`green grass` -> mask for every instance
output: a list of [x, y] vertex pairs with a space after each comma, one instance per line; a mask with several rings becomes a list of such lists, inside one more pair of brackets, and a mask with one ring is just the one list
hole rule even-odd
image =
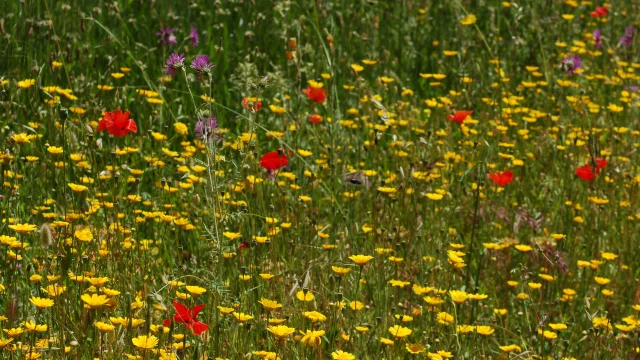
[[[0, 3], [0, 150], [0, 327], [1, 358], [144, 359], [239, 359], [247, 356], [288, 359], [389, 359], [420, 358], [491, 359], [631, 359], [638, 354], [638, 208], [640, 129], [638, 125], [638, 41], [620, 44], [625, 28], [638, 24], [635, 2], [611, 2], [607, 16], [592, 18], [596, 2], [532, 1], [521, 4], [492, 1], [230, 1], [180, 3], [167, 1], [59, 2], [41, 1]], [[119, 138], [97, 129], [104, 111], [129, 110], [138, 131]], [[175, 315], [174, 299], [187, 306], [205, 305], [198, 317], [209, 329], [200, 335], [181, 322], [162, 323]], [[195, 127], [200, 117], [217, 116], [219, 141], [197, 141]], [[289, 158], [286, 167], [270, 172], [260, 166], [262, 155], [278, 150]], [[172, 53], [184, 53], [187, 59], [172, 78], [164, 72], [166, 60]], [[214, 69], [201, 75], [189, 67], [194, 56], [209, 54]], [[302, 92], [316, 81], [326, 90], [326, 100], [314, 103]], [[162, 47], [155, 32], [166, 25], [175, 29], [176, 44]], [[576, 175], [582, 165], [596, 167], [598, 158], [608, 162], [587, 181]], [[512, 181], [500, 187], [488, 175], [508, 170], [515, 174]], [[583, 66], [574, 74], [562, 62], [570, 55], [579, 55]], [[446, 119], [458, 110], [474, 110], [462, 125]], [[37, 309], [35, 297], [53, 299], [53, 306]], [[141, 336], [154, 336], [159, 341], [145, 351]], [[283, 306], [269, 311], [260, 299], [275, 300]], [[602, 30], [602, 48], [595, 48], [593, 30]], [[277, 338], [275, 324], [296, 332]], [[357, 265], [352, 255], [373, 256], [365, 265]], [[198, 29], [199, 45], [191, 46], [190, 28]], [[304, 336], [307, 330], [318, 331], [320, 344]], [[261, 102], [261, 108], [242, 105], [246, 97]], [[103, 301], [87, 304], [89, 294], [105, 295]], [[123, 323], [116, 318], [137, 318], [141, 324]], [[308, 120], [313, 113], [323, 118], [317, 125]], [[29, 320], [47, 327], [30, 330]], [[254, 318], [238, 321], [241, 312]]]

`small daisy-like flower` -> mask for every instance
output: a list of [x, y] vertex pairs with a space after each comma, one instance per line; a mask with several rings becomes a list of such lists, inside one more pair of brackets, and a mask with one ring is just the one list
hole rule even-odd
[[132, 343], [138, 348], [143, 350], [154, 349], [158, 344], [158, 338], [154, 336], [149, 336], [143, 335], [132, 339]]

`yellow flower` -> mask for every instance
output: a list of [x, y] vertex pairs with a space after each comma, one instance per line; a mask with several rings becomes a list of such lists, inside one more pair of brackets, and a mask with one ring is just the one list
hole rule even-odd
[[461, 24], [466, 26], [475, 24], [477, 20], [477, 18], [475, 15], [471, 14], [470, 14], [461, 19], [460, 22]]
[[207, 96], [205, 95], [201, 95], [200, 97], [204, 102], [208, 102], [212, 103], [215, 102], [215, 99]]
[[308, 157], [314, 154], [310, 151], [302, 149], [298, 149], [297, 151], [300, 156], [304, 157]]
[[81, 300], [85, 303], [87, 307], [94, 309], [101, 307], [108, 303], [109, 301], [108, 297], [104, 295], [90, 294], [92, 295], [86, 294], [81, 295]]
[[227, 315], [234, 312], [234, 308], [230, 307], [226, 307], [218, 306], [217, 307], [219, 310], [223, 315]]
[[270, 110], [274, 113], [278, 115], [282, 114], [287, 110], [283, 107], [280, 107], [275, 105], [269, 105]]
[[180, 122], [176, 122], [174, 125], [174, 129], [179, 135], [183, 135], [184, 136], [188, 135], [188, 128], [185, 124]]
[[449, 291], [449, 294], [454, 302], [454, 303], [458, 304], [462, 304], [463, 303], [468, 299], [468, 294], [464, 291], [456, 290], [453, 290]]
[[276, 301], [262, 298], [259, 302], [261, 304], [262, 304], [265, 309], [270, 310], [274, 310], [280, 308], [282, 308], [282, 304], [280, 304]]
[[47, 331], [48, 327], [46, 324], [37, 324], [34, 322], [30, 320], [31, 321], [26, 321], [24, 324], [25, 329], [26, 327], [27, 332], [33, 333], [34, 332], [43, 332]]
[[77, 193], [82, 192], [84, 192], [88, 190], [88, 187], [87, 187], [83, 185], [79, 185], [71, 183], [68, 184], [72, 191]]
[[93, 238], [93, 236], [91, 232], [91, 228], [86, 227], [77, 230], [74, 232], [74, 236], [79, 240], [85, 242], [90, 242]]
[[146, 350], [153, 349], [157, 346], [158, 342], [158, 338], [152, 335], [150, 336], [143, 335], [132, 339], [132, 341], [133, 345], [140, 349]]
[[605, 317], [596, 317], [592, 319], [592, 324], [594, 328], [602, 328], [606, 329], [612, 326], [610, 320]]
[[194, 295], [200, 295], [206, 292], [207, 291], [205, 288], [197, 286], [187, 286], [185, 287], [188, 292]]
[[395, 326], [389, 328], [388, 330], [396, 339], [401, 338], [408, 336], [412, 333], [412, 330], [408, 328], [397, 325], [393, 325]]
[[345, 275], [351, 271], [351, 269], [349, 268], [345, 268], [336, 266], [332, 266], [331, 268], [337, 275], [341, 276]]
[[356, 64], [351, 64], [351, 68], [356, 74], [362, 71], [363, 71], [364, 67], [362, 65]]
[[521, 252], [529, 252], [533, 250], [534, 249], [530, 246], [526, 245], [517, 245], [516, 244], [515, 249]]
[[11, 229], [21, 234], [23, 234], [34, 231], [38, 228], [34, 225], [30, 224], [14, 224], [7, 226]]
[[102, 322], [94, 322], [94, 326], [101, 332], [110, 332], [114, 330], [115, 328], [115, 326], [114, 325]]
[[238, 239], [242, 237], [242, 235], [241, 233], [231, 232], [223, 232], [223, 236], [229, 239], [230, 240], [234, 240]]
[[315, 323], [316, 322], [323, 322], [327, 320], [326, 316], [316, 311], [309, 311], [307, 312], [303, 312], [303, 316]]
[[275, 337], [281, 340], [285, 338], [294, 333], [296, 329], [283, 325], [280, 325], [276, 326], [269, 326], [267, 330], [272, 333]]
[[453, 315], [449, 314], [446, 312], [439, 312], [437, 315], [437, 319], [438, 323], [445, 325], [449, 325], [454, 322], [454, 318]]
[[7, 334], [7, 336], [11, 338], [15, 338], [21, 335], [24, 331], [25, 330], [20, 327], [17, 328], [5, 329], [2, 330]]
[[517, 345], [507, 345], [505, 346], [499, 346], [499, 348], [503, 351], [507, 353], [516, 352], [520, 352], [523, 350]]
[[301, 290], [296, 293], [296, 298], [301, 301], [308, 302], [313, 301], [315, 297], [312, 292], [307, 291], [306, 292], [303, 290]]
[[392, 194], [396, 192], [398, 190], [393, 187], [378, 187], [377, 190], [382, 193], [387, 194]]
[[15, 339], [12, 338], [4, 339], [5, 338], [0, 338], [0, 349], [2, 349], [4, 348]]
[[331, 355], [333, 360], [354, 360], [356, 359], [355, 356], [350, 353], [342, 351], [343, 350], [337, 350], [339, 351], [332, 352]]
[[532, 289], [538, 289], [543, 286], [541, 285], [543, 284], [538, 283], [530, 282], [527, 285]]
[[311, 331], [313, 330], [307, 330], [306, 333], [300, 332], [304, 335], [303, 336], [300, 340], [302, 344], [314, 347], [319, 345], [321, 343], [322, 337], [322, 336], [326, 334], [324, 330]]
[[249, 315], [243, 313], [233, 312], [233, 316], [237, 319], [236, 320], [242, 323], [250, 320], [253, 319], [253, 316]]
[[560, 323], [554, 324], [555, 323], [550, 323], [549, 325], [553, 330], [558, 331], [566, 330], [567, 328], [568, 327], [564, 324]]
[[495, 331], [495, 329], [491, 328], [493, 327], [482, 325], [476, 327], [476, 332], [481, 335], [487, 336], [493, 334]]
[[373, 256], [363, 255], [353, 255], [348, 258], [358, 265], [362, 266], [366, 264], [368, 262], [373, 259]]
[[47, 152], [48, 152], [51, 154], [55, 155], [63, 153], [63, 149], [62, 147], [50, 146], [47, 148]]
[[21, 88], [29, 88], [35, 84], [35, 79], [28, 79], [24, 80], [18, 81], [17, 86]]
[[405, 346], [406, 349], [409, 353], [414, 354], [419, 354], [425, 351], [426, 349], [425, 347], [419, 344], [413, 344], [407, 343]]
[[21, 144], [30, 143], [30, 141], [35, 139], [38, 137], [35, 135], [28, 135], [25, 133], [17, 133], [19, 134], [15, 134], [11, 137], [14, 142]]
[[54, 306], [54, 302], [52, 299], [36, 297], [32, 297], [28, 300], [39, 309], [43, 309]]
[[266, 273], [262, 273], [258, 275], [264, 280], [268, 280], [267, 281], [274, 277], [276, 275]]

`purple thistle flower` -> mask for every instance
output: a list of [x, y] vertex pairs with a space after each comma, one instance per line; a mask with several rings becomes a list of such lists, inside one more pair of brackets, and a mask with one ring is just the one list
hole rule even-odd
[[173, 77], [176, 73], [176, 69], [184, 66], [185, 56], [184, 54], [180, 54], [174, 53], [169, 56], [169, 57], [166, 62], [165, 69], [165, 73]]
[[595, 48], [597, 49], [601, 48], [602, 44], [601, 34], [601, 30], [599, 29], [597, 29], [593, 32], [593, 36], [595, 44]]
[[620, 38], [619, 43], [619, 45], [626, 46], [632, 45], [631, 44], [633, 40], [633, 36], [635, 28], [634, 26], [630, 26], [625, 29], [624, 35]]
[[630, 85], [631, 86], [627, 86], [626, 85], [625, 90], [628, 90], [634, 92], [638, 92], [639, 88], [638, 86]]
[[165, 46], [174, 45], [178, 42], [173, 32], [176, 31], [172, 28], [167, 26], [168, 27], [161, 27], [159, 31], [155, 33], [157, 37], [158, 35], [160, 45]]
[[213, 63], [209, 62], [209, 58], [210, 59], [208, 55], [198, 55], [193, 59], [191, 64], [190, 67], [198, 72], [205, 72], [210, 70], [214, 65]]
[[561, 64], [561, 67], [566, 73], [571, 74], [575, 74], [576, 70], [581, 68], [582, 66], [581, 58], [579, 56], [575, 55], [570, 55], [563, 60]]
[[197, 139], [205, 142], [216, 141], [223, 139], [217, 135], [218, 129], [217, 118], [213, 115], [209, 117], [201, 117], [195, 125], [195, 133]]
[[191, 42], [191, 46], [194, 47], [198, 45], [199, 43], [199, 37], [197, 29], [194, 27], [195, 28], [191, 28], [190, 33]]

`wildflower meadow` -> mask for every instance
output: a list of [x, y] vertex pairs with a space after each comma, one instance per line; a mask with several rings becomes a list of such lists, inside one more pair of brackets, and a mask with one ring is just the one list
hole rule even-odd
[[519, 0], [185, 0], [4, 0], [0, 6], [0, 359], [273, 359], [432, 359], [561, 360], [640, 359], [640, 76], [640, 1]]

